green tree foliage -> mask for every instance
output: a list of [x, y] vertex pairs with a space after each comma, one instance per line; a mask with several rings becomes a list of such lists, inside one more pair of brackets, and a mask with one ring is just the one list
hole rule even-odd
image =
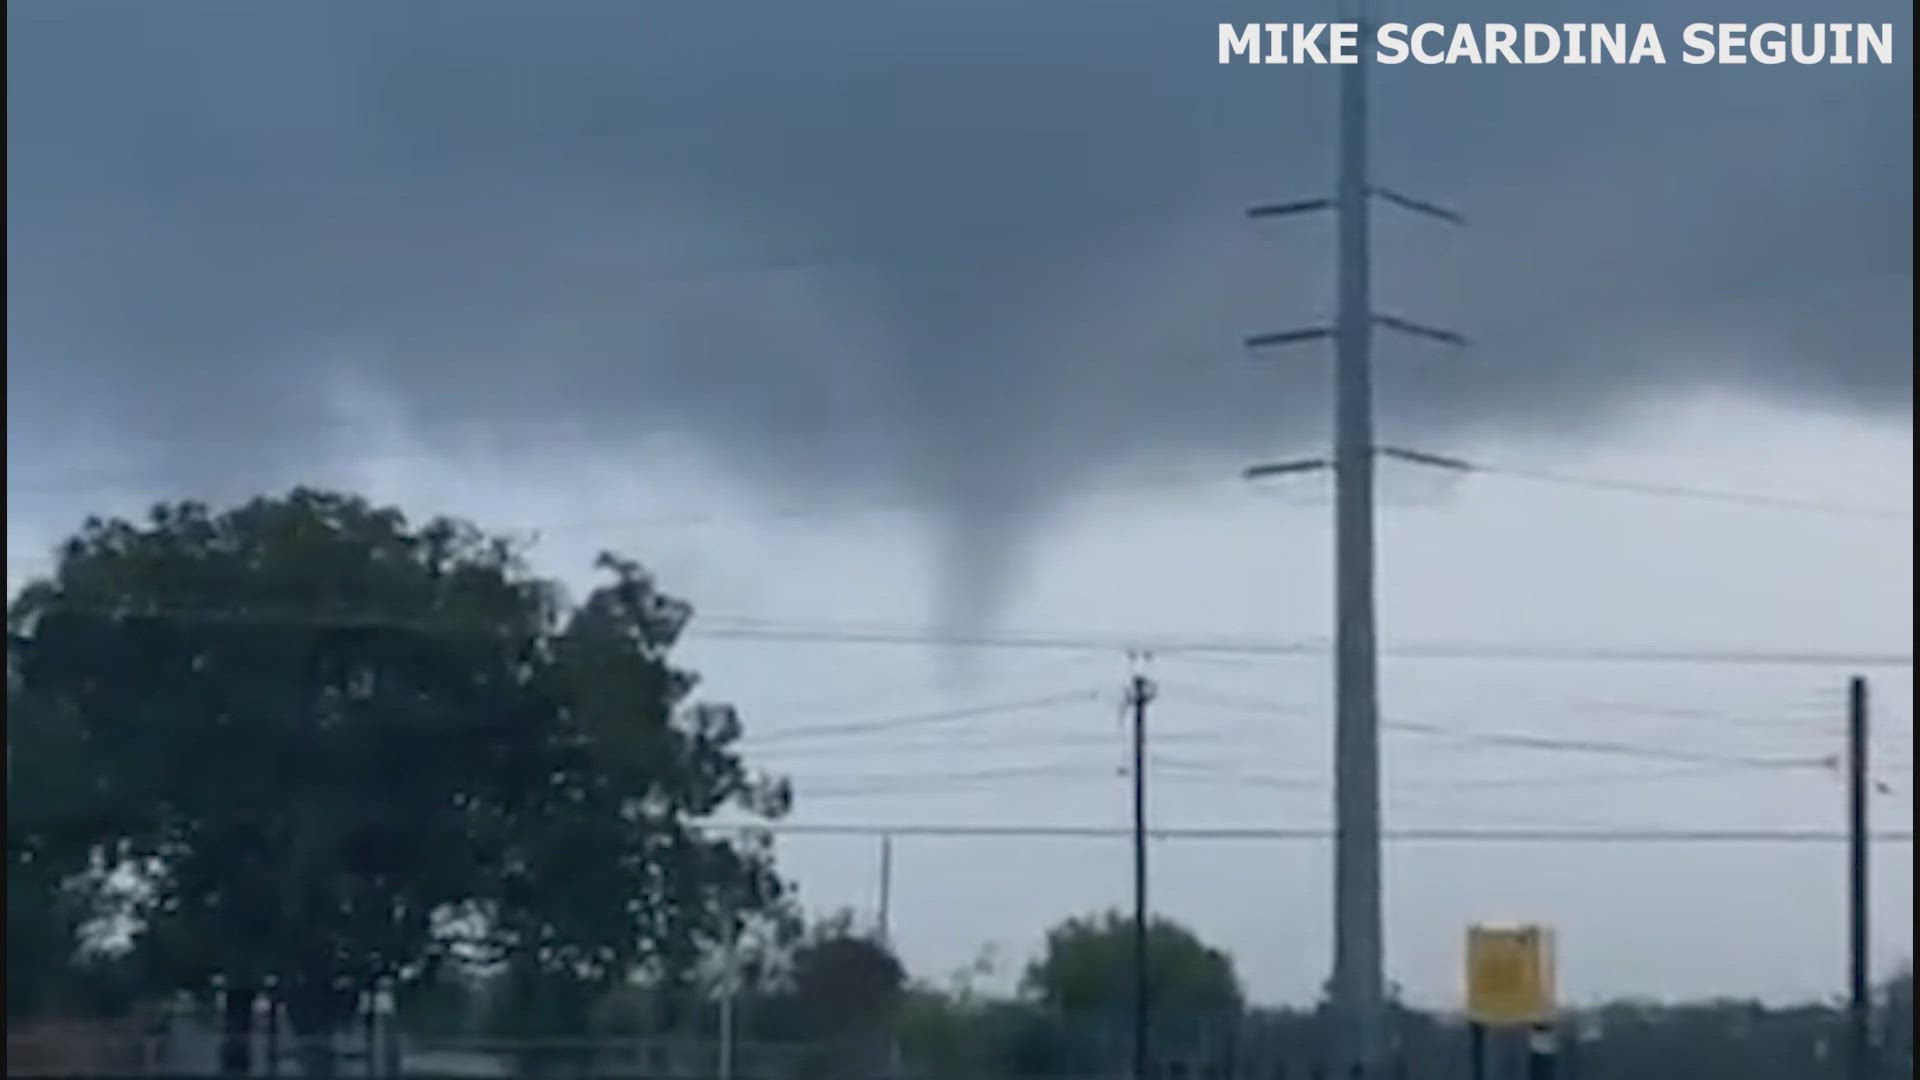
[[10, 685], [8, 695], [7, 929], [8, 1015], [15, 1018], [61, 1015], [117, 1016], [132, 1006], [132, 975], [123, 959], [109, 954], [89, 935], [97, 912], [110, 906], [112, 895], [104, 891], [87, 844], [76, 842], [77, 825], [84, 829], [84, 791], [54, 770], [16, 767], [17, 762], [38, 763], [53, 757], [71, 757], [75, 749], [64, 732], [35, 715], [37, 704], [16, 685]]
[[891, 1021], [898, 1012], [906, 983], [905, 969], [888, 946], [876, 938], [856, 932], [850, 913], [843, 913], [820, 923], [795, 947], [790, 963], [790, 992], [810, 1014], [806, 1021], [817, 1031]]
[[993, 1080], [1033, 1070], [1024, 1063], [1022, 1048], [1047, 1021], [1033, 1001], [1001, 1000], [983, 992], [980, 986], [1000, 969], [995, 949], [982, 949], [967, 965], [950, 975], [946, 986], [918, 985], [910, 987], [901, 1014], [900, 1041], [905, 1061], [932, 1080]]
[[1746, 1000], [1684, 1003], [1619, 1002], [1569, 1018], [1568, 1028], [1582, 1036], [1567, 1041], [1566, 1052], [1579, 1076], [1605, 1079], [1670, 1075], [1707, 1080], [1837, 1080], [1848, 1075], [1843, 1045], [1844, 1010], [1828, 1005], [1773, 1007]]
[[1912, 1077], [1914, 1058], [1913, 1025], [1914, 1019], [1913, 970], [1909, 961], [1886, 984], [1877, 1004], [1877, 1035], [1888, 1074]]
[[[1094, 916], [1070, 919], [1049, 930], [1042, 955], [1025, 972], [1022, 987], [1049, 1008], [1068, 1015], [1092, 1015], [1117, 1012], [1129, 1007], [1133, 987], [1134, 925], [1130, 916], [1109, 912]], [[1170, 919], [1152, 918], [1147, 927], [1148, 984], [1156, 1013], [1195, 1016], [1230, 1016], [1239, 1012], [1244, 997], [1230, 956], [1201, 942], [1191, 931]]]
[[[1014, 1055], [1021, 1068], [1041, 1076], [1119, 1067], [1126, 1061], [1134, 995], [1134, 925], [1131, 917], [1112, 911], [1068, 920], [1048, 931], [1041, 955], [1026, 968], [1021, 989], [1041, 1008], [1046, 1020], [1026, 1023], [1014, 1039]], [[1155, 1059], [1207, 1054], [1230, 1037], [1242, 1010], [1242, 992], [1230, 956], [1205, 944], [1186, 927], [1166, 918], [1153, 918], [1147, 926], [1147, 983], [1151, 1002]]]
[[[300, 490], [216, 514], [195, 503], [157, 507], [147, 521], [91, 520], [62, 549], [56, 573], [25, 588], [12, 605], [10, 662], [24, 677], [33, 730], [11, 740], [16, 771], [37, 770], [62, 795], [48, 802], [65, 816], [50, 876], [102, 860], [137, 877], [135, 953], [156, 987], [204, 987], [216, 974], [244, 991], [275, 980], [298, 1026], [315, 1037], [348, 1014], [359, 991], [380, 980], [419, 981], [448, 959], [503, 966], [525, 980], [608, 986], [633, 972], [681, 969], [782, 893], [766, 848], [692, 827], [728, 805], [765, 817], [784, 811], [786, 789], [750, 772], [734, 750], [741, 726], [732, 709], [690, 701], [696, 679], [667, 659], [691, 612], [632, 563], [603, 556], [607, 580], [576, 606], [525, 566], [518, 546], [452, 520], [412, 527], [402, 513], [347, 496]], [[9, 838], [15, 863], [50, 834]]]
[[751, 1015], [753, 1037], [808, 1047], [799, 1068], [802, 1076], [849, 1080], [886, 1071], [894, 1046], [894, 1036], [909, 993], [905, 969], [888, 944], [856, 928], [851, 913], [842, 912], [821, 920], [800, 934], [783, 933], [765, 940], [757, 949], [736, 958], [746, 991], [740, 1011]]
[[67, 796], [47, 770], [16, 768], [18, 760], [41, 761], [52, 747], [43, 744], [53, 732], [29, 715], [30, 703], [17, 686], [8, 686], [7, 932], [8, 1016], [31, 1016], [55, 1005], [54, 997], [81, 951], [82, 910], [71, 886], [87, 867], [85, 847], [65, 843], [54, 801]]
[[[1618, 1003], [1566, 1016], [1561, 1028], [1558, 1076], [1582, 1080], [1843, 1080], [1850, 1076], [1842, 1046], [1845, 1012], [1832, 1004], [1771, 1007], [1748, 1001], [1677, 1004]], [[1121, 1074], [1119, 1066], [1088, 1059], [1078, 1024], [1031, 1001], [984, 1000], [922, 988], [915, 990], [902, 1017], [902, 1043], [908, 1074], [932, 1080], [1029, 1080]], [[1159, 1075], [1300, 1080], [1324, 1075], [1324, 1020], [1315, 1010], [1251, 1009], [1230, 1043], [1184, 1074], [1163, 1067]], [[1396, 1014], [1397, 1075], [1405, 1080], [1470, 1080], [1467, 1033], [1459, 1018], [1407, 1011]], [[1875, 1080], [1912, 1077], [1911, 1024], [1910, 983], [1897, 978], [1882, 989]], [[1489, 1048], [1490, 1077], [1525, 1076], [1525, 1032], [1496, 1032]]]
[[1046, 1075], [1022, 1057], [1022, 1049], [1047, 1022], [1031, 1003], [986, 999], [946, 993], [931, 987], [912, 987], [904, 1000], [899, 1026], [902, 1057], [909, 1067], [931, 1080], [1004, 1080], [1008, 1077]]

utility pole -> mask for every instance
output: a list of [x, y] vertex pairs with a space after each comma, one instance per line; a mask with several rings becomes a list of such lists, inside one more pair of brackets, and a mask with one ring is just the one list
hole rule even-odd
[[1366, 1076], [1385, 1063], [1385, 1040], [1376, 633], [1375, 625], [1369, 218], [1367, 175], [1365, 76], [1357, 63], [1342, 71], [1340, 168], [1337, 186], [1339, 273], [1336, 325], [1336, 410], [1334, 442], [1336, 565], [1335, 685], [1336, 915], [1332, 986], [1344, 1066], [1356, 1076]]
[[891, 947], [890, 920], [892, 873], [892, 834], [883, 833], [880, 839], [878, 909], [877, 928], [881, 944]]
[[1341, 67], [1338, 167], [1334, 196], [1252, 208], [1249, 216], [1265, 218], [1331, 210], [1338, 216], [1337, 308], [1333, 325], [1256, 335], [1246, 341], [1253, 348], [1332, 338], [1336, 359], [1333, 457], [1258, 466], [1246, 470], [1248, 478], [1332, 467], [1335, 483], [1335, 738], [1334, 785], [1335, 819], [1333, 963], [1327, 990], [1339, 1080], [1382, 1076], [1389, 1060], [1383, 938], [1380, 764], [1375, 594], [1374, 455], [1371, 355], [1374, 326], [1456, 346], [1465, 344], [1458, 335], [1375, 312], [1370, 291], [1370, 208], [1375, 197], [1401, 208], [1459, 225], [1458, 214], [1372, 185], [1369, 178], [1366, 81], [1371, 24], [1361, 19], [1357, 62]]
[[1869, 770], [1869, 729], [1868, 684], [1864, 677], [1856, 676], [1850, 680], [1847, 773], [1849, 813], [1849, 985], [1848, 1045], [1850, 1073], [1853, 1080], [1868, 1080], [1873, 1070], [1870, 1021], [1871, 999], [1869, 960], [1869, 849], [1868, 820]]
[[1155, 693], [1155, 686], [1143, 675], [1135, 674], [1129, 684], [1126, 701], [1131, 713], [1131, 768], [1133, 808], [1133, 876], [1134, 880], [1133, 961], [1134, 1020], [1133, 1029], [1133, 1080], [1147, 1080], [1150, 1064], [1150, 1021], [1151, 1017], [1147, 878], [1146, 811], [1146, 729], [1147, 707]]
[[718, 1039], [716, 1073], [718, 1080], [734, 1080], [735, 1060], [735, 1015], [739, 976], [739, 957], [741, 926], [735, 925], [729, 927], [722, 964], [718, 1008]]

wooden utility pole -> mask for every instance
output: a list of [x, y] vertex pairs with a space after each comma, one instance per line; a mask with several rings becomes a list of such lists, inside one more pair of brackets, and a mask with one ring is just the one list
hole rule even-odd
[[1869, 775], [1869, 727], [1868, 684], [1864, 677], [1856, 676], [1850, 681], [1847, 770], [1849, 817], [1849, 990], [1848, 1043], [1850, 1074], [1853, 1080], [1868, 1080], [1873, 1074], [1871, 1035], [1871, 994], [1869, 960], [1869, 855], [1868, 814]]
[[1156, 688], [1145, 676], [1136, 674], [1129, 683], [1127, 699], [1131, 714], [1133, 821], [1133, 883], [1134, 887], [1133, 962], [1134, 1019], [1133, 1030], [1133, 1080], [1148, 1080], [1151, 1057], [1150, 1024], [1151, 1017], [1146, 842], [1146, 712]]
[[877, 918], [877, 931], [882, 944], [891, 947], [892, 841], [891, 834], [884, 834], [880, 837]]

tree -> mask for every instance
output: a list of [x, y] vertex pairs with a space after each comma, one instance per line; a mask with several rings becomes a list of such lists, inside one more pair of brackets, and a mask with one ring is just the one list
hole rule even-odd
[[816, 925], [795, 949], [789, 966], [792, 991], [815, 1020], [815, 1027], [820, 1030], [891, 1018], [898, 1009], [905, 986], [905, 970], [891, 949], [879, 939], [855, 931], [851, 914], [843, 912]]
[[910, 986], [899, 1023], [903, 1055], [914, 1071], [933, 1080], [991, 1080], [1009, 1075], [1034, 1075], [1045, 1070], [1022, 1066], [1016, 1050], [1022, 1039], [1031, 1040], [1037, 1017], [1033, 1003], [988, 998], [980, 992], [979, 982], [992, 976], [997, 968], [995, 951], [990, 945], [977, 952], [973, 960], [950, 975], [944, 988], [925, 985]]
[[884, 1070], [892, 1047], [893, 1029], [907, 1000], [906, 970], [887, 943], [856, 929], [851, 912], [841, 912], [821, 920], [798, 935], [784, 934], [769, 941], [749, 961], [756, 970], [749, 978], [759, 998], [753, 1009], [755, 1034], [764, 1038], [805, 1044], [809, 1050], [801, 1066], [804, 1075], [848, 1079]]
[[[1134, 926], [1131, 917], [1111, 912], [1069, 920], [1049, 930], [1043, 953], [1025, 972], [1021, 987], [1066, 1025], [1055, 1029], [1050, 1050], [1041, 1048], [1039, 1036], [1030, 1037], [1025, 1055], [1037, 1066], [1042, 1058], [1067, 1066], [1090, 1057], [1110, 1058], [1125, 1041], [1117, 1037], [1130, 1026], [1134, 984]], [[1215, 1040], [1237, 1020], [1244, 999], [1230, 956], [1203, 943], [1190, 930], [1166, 918], [1150, 919], [1147, 938], [1148, 984], [1157, 1045], [1169, 1050]], [[1070, 1045], [1058, 1045], [1064, 1033]]]
[[[1042, 955], [1027, 968], [1022, 987], [1050, 1007], [1066, 1014], [1092, 1014], [1128, 1007], [1133, 987], [1134, 933], [1132, 917], [1109, 911], [1101, 915], [1069, 919], [1049, 930]], [[1150, 993], [1157, 1011], [1188, 1015], [1227, 1015], [1239, 1012], [1244, 997], [1230, 956], [1205, 944], [1187, 928], [1167, 918], [1152, 918], [1148, 922], [1147, 949]]]
[[691, 703], [696, 679], [667, 660], [691, 608], [659, 592], [638, 564], [604, 556], [598, 567], [612, 578], [573, 607], [554, 583], [531, 574], [519, 546], [447, 519], [412, 527], [401, 512], [348, 496], [301, 490], [218, 514], [192, 503], [157, 507], [144, 523], [92, 519], [62, 549], [55, 574], [24, 589], [9, 611], [27, 690], [62, 750], [24, 767], [56, 767], [95, 804], [70, 843], [139, 879], [135, 952], [157, 986], [201, 988], [218, 975], [229, 988], [229, 1071], [243, 1070], [251, 992], [274, 980], [319, 1070], [331, 1067], [322, 1044], [362, 991], [383, 980], [405, 987], [448, 961], [504, 966], [528, 979], [606, 987], [638, 970], [677, 970], [783, 894], [765, 845], [702, 831], [697, 823], [729, 805], [766, 818], [785, 810], [786, 788], [750, 772], [735, 751], [741, 723], [730, 707]]
[[1913, 1026], [1914, 1014], [1912, 965], [1909, 959], [1882, 986], [1876, 996], [1875, 1034], [1878, 1058], [1888, 1076], [1913, 1074]]
[[38, 700], [24, 691], [10, 648], [8, 687], [7, 938], [8, 1016], [18, 1019], [47, 1015], [119, 1016], [131, 1008], [129, 974], [124, 959], [101, 947], [97, 934], [97, 915], [111, 907], [115, 895], [103, 888], [90, 840], [110, 801], [108, 794], [90, 787], [85, 773], [70, 767], [82, 757], [74, 731], [57, 723]]
[[24, 695], [10, 685], [8, 697], [7, 926], [8, 1016], [18, 1018], [33, 1015], [50, 1005], [67, 978], [82, 948], [80, 910], [72, 885], [86, 868], [84, 846], [64, 843], [50, 809], [68, 794], [61, 777], [48, 770], [17, 770], [15, 761], [24, 756], [29, 762], [44, 760], [43, 739], [50, 733], [46, 724], [37, 722]]

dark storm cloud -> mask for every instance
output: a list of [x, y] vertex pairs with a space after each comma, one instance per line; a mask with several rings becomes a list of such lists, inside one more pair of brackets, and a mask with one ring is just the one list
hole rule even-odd
[[[1321, 438], [1325, 358], [1311, 352], [1249, 361], [1235, 344], [1244, 333], [1323, 316], [1330, 291], [1324, 223], [1255, 230], [1238, 215], [1247, 201], [1326, 189], [1331, 165], [1332, 72], [1216, 66], [1217, 19], [1304, 17], [1265, 6], [1099, 0], [774, 3], [107, 3], [46, 0], [9, 5], [9, 415], [15, 477], [57, 482], [74, 434], [121, 444], [175, 475], [244, 471], [339, 452], [341, 416], [321, 406], [339, 384], [387, 389], [430, 445], [478, 429], [507, 448], [578, 437], [617, 451], [664, 432], [708, 446], [747, 478], [813, 494], [916, 500], [966, 521], [956, 547], [1016, 543], [1021, 519], [1121, 463], [1303, 447]], [[1910, 17], [1896, 0], [1864, 0], [1844, 11], [1776, 5], [1785, 16], [1895, 20], [1900, 66], [1889, 68], [1394, 69], [1377, 79], [1378, 159], [1384, 180], [1466, 208], [1477, 224], [1463, 236], [1382, 212], [1379, 294], [1395, 311], [1463, 328], [1482, 344], [1462, 358], [1383, 341], [1383, 409], [1393, 429], [1417, 436], [1481, 427], [1566, 425], [1650, 394], [1705, 384], [1905, 417], [1911, 384]], [[1423, 8], [1418, 19], [1656, 18], [1667, 5], [1637, 4]], [[1762, 18], [1752, 4], [1688, 5], [1686, 19]], [[955, 567], [987, 584], [992, 560]]]

